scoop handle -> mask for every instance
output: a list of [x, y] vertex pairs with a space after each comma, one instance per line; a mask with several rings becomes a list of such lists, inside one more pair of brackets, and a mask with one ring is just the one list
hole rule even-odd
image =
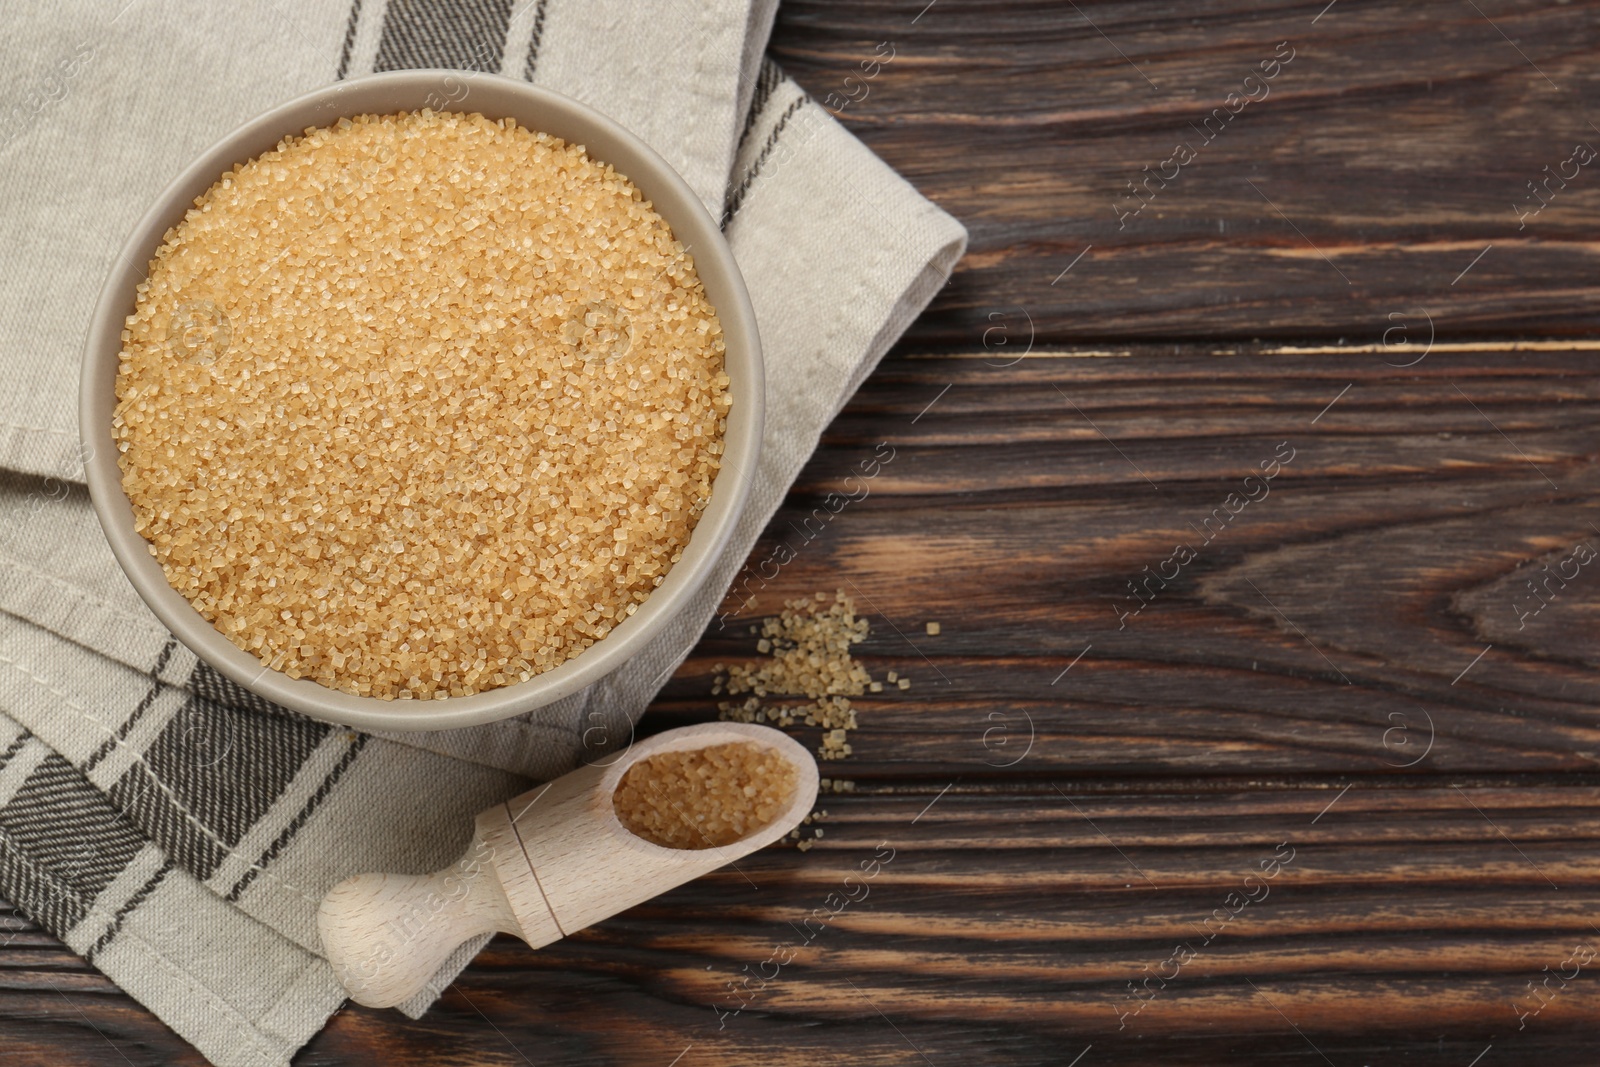
[[[321, 902], [317, 929], [334, 972], [356, 1002], [376, 1008], [398, 1005], [420, 992], [457, 947], [474, 936], [503, 931], [521, 935], [521, 929], [501, 888], [489, 846], [481, 833], [453, 866], [427, 875], [372, 873], [358, 875], [336, 885]], [[504, 811], [498, 807], [485, 814], [493, 815]]]

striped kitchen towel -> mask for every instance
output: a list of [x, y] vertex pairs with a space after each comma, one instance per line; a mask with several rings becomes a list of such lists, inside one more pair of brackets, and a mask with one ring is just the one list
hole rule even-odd
[[[864, 148], [762, 54], [775, 10], [772, 0], [665, 0], [646, 9], [618, 0], [352, 0], [345, 4], [209, 5], [196, 0], [63, 0], [19, 16], [11, 26], [14, 55], [30, 57], [0, 73], [11, 120], [0, 127], [1, 232], [10, 253], [0, 290], [0, 890], [220, 1064], [285, 1064], [343, 999], [314, 933], [315, 905], [331, 885], [360, 870], [435, 870], [460, 854], [477, 811], [628, 742], [634, 721], [696, 640], [827, 423], [946, 279], [965, 246], [965, 232]], [[527, 78], [590, 103], [640, 134], [678, 169], [722, 222], [754, 301], [767, 361], [767, 427], [748, 507], [706, 590], [648, 648], [614, 675], [554, 705], [502, 723], [445, 733], [370, 735], [308, 720], [259, 700], [197, 662], [141, 604], [106, 549], [82, 488], [75, 419], [77, 364], [94, 296], [133, 222], [174, 173], [239, 121], [329, 80], [402, 67], [447, 67]], [[404, 1011], [420, 1015], [482, 944], [469, 942]]]

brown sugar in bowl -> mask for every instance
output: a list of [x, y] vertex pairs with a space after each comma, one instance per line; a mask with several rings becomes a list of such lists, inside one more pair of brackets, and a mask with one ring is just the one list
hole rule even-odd
[[636, 185], [574, 144], [476, 113], [423, 111], [347, 118], [292, 139], [224, 175], [165, 238], [124, 327], [113, 424], [125, 492], [170, 584], [235, 644], [283, 673], [357, 695], [414, 700], [464, 696], [525, 680], [572, 658], [634, 612], [680, 557], [720, 467], [721, 437], [729, 407], [721, 327], [688, 252]]
[[[463, 695], [418, 692], [441, 699], [394, 699], [350, 693], [322, 660], [323, 683], [284, 673], [224, 636], [170, 581], [136, 523], [136, 513], [124, 487], [114, 426], [124, 328], [151, 259], [192, 207], [224, 174], [312, 128], [338, 127], [344, 119], [424, 111], [447, 79], [461, 79], [459, 72], [407, 71], [372, 76], [328, 87], [281, 106], [235, 131], [184, 172], [137, 225], [101, 294], [90, 328], [81, 381], [80, 425], [92, 502], [116, 557], [140, 596], [184, 644], [227, 677], [275, 703], [321, 719], [366, 729], [437, 729], [477, 724], [521, 713], [561, 698], [609, 674], [642, 648], [702, 587], [743, 506], [760, 444], [763, 390], [760, 352], [750, 300], [720, 230], [699, 200], [665, 162], [625, 130], [571, 100], [511, 79], [474, 74], [455, 110], [582, 147], [588, 158], [630, 181], [693, 257], [693, 269], [721, 329], [726, 418], [709, 493], [674, 563], [647, 567], [660, 581], [641, 601], [607, 606], [607, 618], [585, 638], [586, 646], [529, 675]], [[189, 308], [198, 343], [182, 338], [190, 362], [205, 363], [218, 329], [208, 305]], [[583, 343], [605, 346], [618, 342], [608, 305], [584, 315]], [[206, 431], [191, 427], [190, 439]]]

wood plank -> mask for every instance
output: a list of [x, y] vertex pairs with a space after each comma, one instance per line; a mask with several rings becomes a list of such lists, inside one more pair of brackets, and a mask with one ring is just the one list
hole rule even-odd
[[[662, 695], [663, 722], [688, 721], [707, 708], [714, 664], [755, 655], [745, 619], [817, 590], [846, 589], [875, 621], [862, 658], [913, 677], [913, 690], [863, 698], [853, 766], [866, 776], [1047, 773], [1079, 776], [1367, 773], [1478, 774], [1600, 770], [1598, 569], [1571, 563], [1576, 578], [1546, 580], [1582, 544], [1600, 550], [1593, 500], [1600, 383], [1592, 362], [1557, 352], [1450, 352], [1398, 370], [1375, 355], [1273, 355], [1254, 348], [1224, 354], [1193, 348], [1100, 355], [1037, 352], [1010, 368], [958, 356], [897, 359], [872, 378], [836, 422], [724, 604], [729, 627], [713, 630]], [[1286, 443], [1294, 456], [1268, 485], [1244, 481]], [[883, 440], [895, 453], [874, 479], [860, 479], [858, 465]], [[768, 583], [761, 566], [783, 543], [796, 554]], [[1229, 516], [1230, 493], [1267, 493]], [[1032, 734], [1027, 763], [999, 770]], [[830, 513], [827, 493], [866, 495]], [[1195, 550], [1188, 565], [1167, 564], [1179, 544]], [[922, 635], [927, 619], [942, 621], [940, 637]]]
[[[388, 1062], [516, 1063], [667, 1062], [693, 1045], [693, 1063], [738, 1064], [759, 1053], [778, 1062], [930, 1062], [1045, 1063], [1093, 1044], [1096, 1063], [1204, 1062], [1308, 1053], [1307, 1039], [1329, 1055], [1382, 1047], [1427, 1063], [1463, 1063], [1492, 1043], [1508, 1063], [1580, 1049], [1599, 1004], [1587, 968], [1540, 1003], [1527, 990], [1581, 947], [1600, 948], [1592, 917], [1600, 900], [1600, 786], [1401, 789], [1375, 782], [1342, 793], [1326, 782], [1314, 788], [1244, 789], [1218, 795], [1091, 795], [1066, 787], [1022, 797], [952, 789], [930, 807], [925, 796], [865, 794], [828, 800], [827, 833], [809, 853], [778, 847], [540, 952], [499, 939], [424, 1021], [348, 1007], [299, 1060], [310, 1065], [382, 1056]], [[50, 987], [66, 987], [68, 976], [40, 971], [36, 952], [31, 965], [6, 966], [0, 1009], [20, 1063], [45, 1063], [62, 1046], [114, 1045], [136, 1063], [195, 1062], [124, 1001], [92, 987], [75, 990], [70, 1007]], [[1166, 964], [1180, 944], [1192, 955]]]
[[[1432, 1], [1395, 5], [1354, 0], [1239, 4], [1204, 0], [1175, 11], [1132, 1], [1023, 5], [998, 0], [916, 3], [797, 0], [781, 6], [771, 51], [815, 98], [841, 105], [841, 119], [881, 156], [972, 230], [971, 250], [952, 283], [906, 339], [907, 348], [977, 345], [997, 314], [1030, 317], [1041, 343], [1107, 338], [1280, 338], [1342, 335], [1375, 343], [1393, 323], [1389, 315], [1433, 319], [1440, 336], [1563, 335], [1595, 330], [1600, 185], [1589, 167], [1567, 164], [1570, 181], [1552, 181], [1543, 210], [1527, 185], [1560, 168], [1580, 142], [1599, 149], [1600, 81], [1592, 59], [1600, 34], [1595, 4]], [[1264, 86], [1243, 80], [1273, 58], [1280, 41], [1294, 54]], [[1124, 222], [1117, 213], [1140, 203], [1128, 190], [1151, 172], [1176, 177], [1144, 186], [1148, 206]], [[1232, 93], [1260, 98], [1202, 131], [1203, 123]], [[1194, 149], [1192, 163], [1165, 165], [1180, 143]], [[895, 51], [887, 65], [870, 66], [883, 41]], [[1458, 282], [1456, 277], [1491, 243], [1494, 247]]]

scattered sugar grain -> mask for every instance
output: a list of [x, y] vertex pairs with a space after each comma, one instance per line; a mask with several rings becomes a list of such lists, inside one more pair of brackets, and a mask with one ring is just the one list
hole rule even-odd
[[[783, 614], [763, 621], [758, 651], [772, 655], [770, 661], [720, 669], [713, 686], [714, 692], [732, 695], [750, 694], [744, 701], [719, 703], [721, 719], [789, 726], [797, 721], [826, 730], [816, 752], [821, 759], [841, 759], [854, 753], [846, 738], [858, 726], [850, 696], [860, 696], [876, 683], [850, 652], [851, 646], [865, 640], [869, 632], [867, 620], [856, 615], [853, 602], [841, 589], [830, 598], [823, 593], [786, 602]], [[805, 698], [810, 704], [769, 701], [773, 697]]]

